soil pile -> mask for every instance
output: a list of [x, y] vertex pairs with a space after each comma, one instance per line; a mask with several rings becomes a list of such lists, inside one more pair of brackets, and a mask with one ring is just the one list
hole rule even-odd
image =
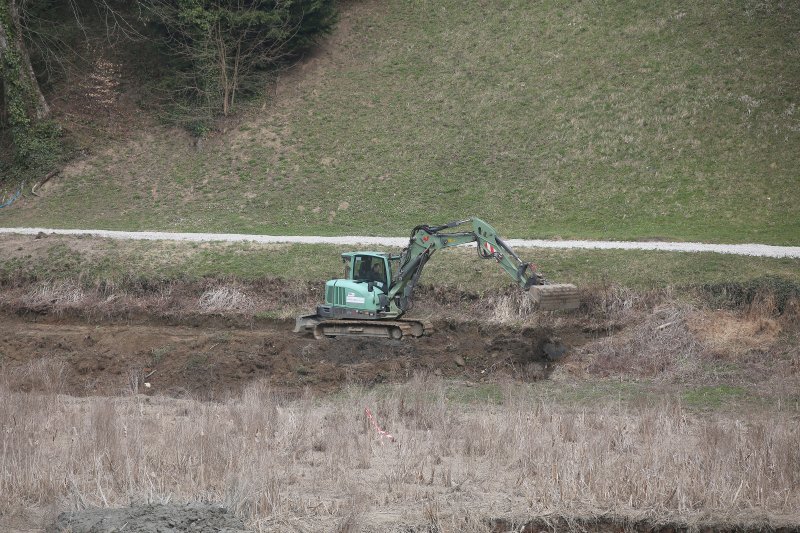
[[242, 519], [238, 518], [221, 506], [197, 503], [183, 505], [173, 504], [166, 505], [154, 504], [112, 509], [90, 509], [79, 511], [61, 513], [53, 524], [46, 529], [47, 533], [104, 533], [108, 532], [157, 533], [182, 532], [212, 533], [216, 532], [231, 533], [247, 533]]

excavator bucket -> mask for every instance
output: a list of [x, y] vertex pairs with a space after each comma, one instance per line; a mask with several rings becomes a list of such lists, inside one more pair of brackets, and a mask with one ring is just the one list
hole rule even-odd
[[548, 284], [546, 285], [535, 285], [530, 288], [531, 294], [539, 310], [549, 311], [562, 310], [573, 310], [578, 308], [580, 304], [578, 291], [576, 286], [572, 284]]

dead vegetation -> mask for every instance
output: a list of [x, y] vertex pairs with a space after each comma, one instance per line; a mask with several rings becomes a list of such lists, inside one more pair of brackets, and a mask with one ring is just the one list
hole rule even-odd
[[679, 378], [698, 371], [702, 347], [691, 333], [687, 325], [688, 309], [684, 306], [659, 306], [646, 315], [634, 325], [623, 333], [617, 335], [613, 334], [606, 336], [583, 349], [589, 363], [587, 367], [590, 373], [602, 376], [628, 374], [634, 374], [644, 377], [664, 377]]
[[[794, 384], [800, 380], [800, 349], [796, 341], [800, 324], [800, 305], [795, 294], [760, 288], [751, 290], [696, 293], [666, 289], [639, 291], [613, 285], [583, 288], [581, 309], [573, 313], [536, 312], [530, 294], [512, 289], [480, 298], [465, 292], [429, 286], [420, 287], [415, 315], [445, 324], [490, 323], [509, 330], [537, 327], [555, 332], [582, 330], [582, 335], [571, 337], [573, 355], [564, 363], [577, 376], [649, 378], [664, 382], [692, 381], [715, 372], [722, 363], [741, 374], [740, 381], [756, 365], [760, 375], [783, 374]], [[0, 296], [0, 304], [7, 312], [66, 315], [93, 321], [127, 321], [135, 317], [146, 320], [156, 317], [175, 323], [218, 316], [229, 322], [253, 325], [255, 319], [284, 320], [313, 308], [320, 298], [317, 283], [266, 279], [248, 283], [233, 279], [206, 279], [195, 281], [131, 279], [116, 283], [99, 283], [88, 287], [72, 281], [21, 282], [6, 288]]]
[[797, 344], [798, 325], [797, 298], [791, 297], [778, 306], [778, 300], [772, 292], [761, 292], [748, 303], [723, 309], [711, 307], [709, 301], [696, 297], [679, 296], [670, 290], [639, 292], [612, 286], [585, 294], [582, 319], [586, 330], [594, 333], [595, 339], [581, 346], [570, 362], [572, 369], [585, 376], [645, 378], [665, 382], [699, 382], [720, 379], [715, 375], [722, 364], [729, 372], [739, 372], [738, 379], [753, 384], [778, 374], [785, 383], [797, 385], [800, 368], [800, 348]]
[[94, 320], [116, 320], [139, 316], [180, 317], [193, 314], [223, 315], [248, 320], [257, 315], [279, 318], [290, 318], [299, 312], [317, 305], [315, 284], [281, 279], [266, 279], [245, 284], [231, 279], [204, 279], [192, 281], [175, 280], [141, 279], [132, 278], [119, 281], [102, 281], [86, 285], [74, 280], [17, 281], [6, 285], [0, 296], [0, 308], [5, 308], [6, 312], [66, 315]]
[[[241, 396], [217, 403], [138, 396], [79, 399], [51, 394], [17, 394], [0, 385], [0, 423], [4, 452], [0, 458], [0, 521], [53, 508], [109, 507], [138, 502], [220, 501], [254, 526], [270, 530], [327, 528], [334, 522], [344, 531], [367, 527], [386, 529], [403, 525], [441, 531], [488, 530], [486, 518], [597, 516], [612, 512], [622, 523], [646, 516], [653, 525], [678, 522], [696, 526], [713, 515], [734, 523], [759, 515], [762, 527], [800, 518], [800, 434], [796, 409], [699, 417], [671, 399], [630, 408], [608, 400], [580, 410], [532, 398], [526, 386], [506, 385], [501, 404], [464, 404], [448, 397], [446, 381], [419, 374], [406, 384], [377, 389], [349, 388], [336, 397], [303, 396], [294, 400], [278, 395], [262, 382], [253, 383]], [[363, 413], [370, 406], [381, 426], [397, 438], [395, 444], [380, 438]]]
[[207, 290], [200, 296], [198, 306], [200, 311], [208, 313], [233, 312], [249, 312], [253, 310], [255, 306], [253, 298], [246, 294], [238, 287], [234, 285], [222, 285]]
[[33, 360], [24, 365], [10, 369], [4, 368], [4, 378], [9, 382], [22, 385], [29, 390], [41, 391], [46, 394], [61, 394], [67, 391], [66, 383], [69, 366], [65, 361], [52, 357]]
[[736, 313], [729, 311], [718, 310], [705, 313], [694, 312], [690, 321], [690, 327], [692, 332], [715, 358], [736, 361], [740, 360], [749, 353], [755, 351], [767, 351], [776, 342], [783, 330], [780, 320], [774, 317], [752, 316], [748, 313]]
[[86, 295], [82, 287], [72, 281], [43, 281], [35, 284], [29, 287], [24, 293], [21, 298], [21, 304], [32, 309], [51, 310], [57, 312], [62, 312], [67, 309], [78, 309], [84, 302]]

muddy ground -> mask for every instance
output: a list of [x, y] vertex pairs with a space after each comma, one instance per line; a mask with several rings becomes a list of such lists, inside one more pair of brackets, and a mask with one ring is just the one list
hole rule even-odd
[[[532, 312], [527, 301], [516, 292], [482, 298], [454, 290], [423, 286], [414, 317], [432, 322], [433, 334], [417, 339], [340, 338], [316, 340], [310, 335], [293, 334], [294, 320], [264, 317], [289, 316], [312, 308], [318, 297], [311, 284], [288, 288], [277, 279], [251, 283], [207, 280], [192, 282], [139, 282], [125, 286], [84, 287], [74, 282], [19, 282], [6, 285], [0, 295], [0, 376], [11, 390], [23, 392], [49, 391], [79, 396], [140, 393], [219, 400], [236, 395], [250, 382], [262, 379], [281, 390], [331, 392], [349, 384], [369, 385], [404, 381], [420, 371], [474, 383], [509, 378], [522, 381], [544, 380], [560, 367], [601, 378], [616, 375], [684, 381], [690, 377], [704, 383], [723, 379], [761, 383], [764, 390], [781, 392], [795, 386], [800, 360], [796, 339], [800, 326], [800, 305], [793, 299], [779, 307], [771, 296], [738, 309], [724, 310], [683, 303], [667, 292], [634, 293], [625, 289], [609, 287], [583, 291], [581, 309], [565, 314]], [[550, 342], [564, 346], [567, 353], [556, 362], [547, 357], [544, 349]]]
[[47, 533], [113, 532], [152, 533], [181, 532], [186, 531], [200, 533], [243, 533], [247, 531], [241, 518], [236, 517], [222, 506], [209, 504], [193, 503], [188, 505], [162, 504], [153, 504], [113, 509], [90, 509], [79, 511], [62, 513], [47, 529]]
[[254, 379], [265, 379], [280, 389], [310, 388], [325, 393], [349, 383], [369, 385], [406, 380], [419, 370], [478, 382], [508, 375], [521, 380], [544, 379], [555, 365], [543, 352], [545, 343], [557, 341], [571, 348], [585, 341], [587, 335], [576, 328], [515, 328], [473, 323], [436, 323], [434, 335], [404, 340], [335, 338], [319, 340], [292, 332], [294, 324], [287, 320], [248, 321], [214, 316], [185, 316], [168, 320], [145, 316], [129, 321], [95, 320], [62, 315], [5, 313], [0, 321], [0, 360], [12, 389], [24, 392], [50, 390], [75, 395], [113, 395], [133, 392], [202, 398], [220, 398], [236, 394]]
[[[149, 504], [122, 508], [94, 509], [61, 513], [55, 521], [46, 529], [46, 533], [114, 533], [119, 532], [142, 533], [192, 532], [203, 533], [248, 533], [242, 520], [220, 505], [197, 503], [183, 504]], [[710, 523], [688, 524], [679, 522], [657, 523], [646, 520], [633, 520], [615, 516], [591, 517], [567, 517], [555, 515], [531, 520], [523, 518], [486, 518], [479, 524], [463, 524], [471, 532], [479, 529], [493, 533], [547, 533], [557, 531], [573, 531], [585, 533], [687, 533], [691, 531], [706, 532], [744, 533], [768, 530], [777, 533], [790, 533], [797, 530], [791, 526], [770, 524], [755, 520], [752, 524], [718, 522]], [[330, 524], [329, 531], [387, 531], [387, 529], [357, 526], [345, 520]], [[389, 531], [403, 531], [410, 533], [437, 531], [429, 525], [388, 528]]]

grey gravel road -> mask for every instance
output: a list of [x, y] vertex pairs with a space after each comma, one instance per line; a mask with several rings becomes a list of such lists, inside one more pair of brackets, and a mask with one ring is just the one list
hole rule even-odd
[[[101, 230], [30, 228], [0, 228], [0, 234], [33, 234], [82, 235], [116, 239], [209, 242], [301, 243], [314, 244], [402, 246], [407, 245], [408, 237], [334, 236], [297, 236], [197, 233], [153, 232], [136, 232]], [[606, 249], [647, 250], [682, 252], [708, 252], [749, 256], [784, 258], [800, 258], [800, 246], [777, 246], [761, 244], [716, 244], [689, 242], [653, 242], [615, 241], [508, 239], [506, 243], [516, 248]]]

